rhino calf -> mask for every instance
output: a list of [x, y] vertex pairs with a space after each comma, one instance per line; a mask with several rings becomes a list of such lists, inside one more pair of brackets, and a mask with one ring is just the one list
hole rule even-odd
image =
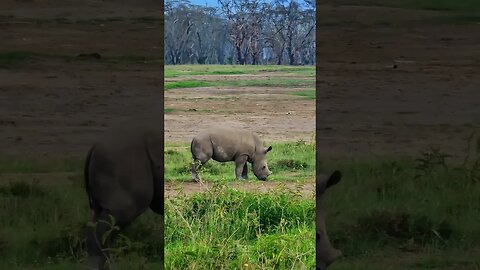
[[219, 162], [224, 162], [235, 161], [235, 173], [237, 180], [248, 179], [247, 171], [248, 172], [247, 162], [251, 163], [253, 168], [253, 172], [259, 180], [266, 180], [271, 173], [267, 165], [266, 158], [266, 154], [272, 150], [272, 145], [265, 149], [260, 139], [256, 134], [250, 131], [224, 128], [216, 128], [200, 133], [192, 139], [191, 146], [191, 150], [193, 161], [191, 169], [193, 180], [198, 182], [202, 180], [197, 173], [200, 166], [205, 164], [208, 160], [212, 159]]
[[322, 203], [323, 198], [326, 190], [330, 187], [337, 184], [341, 179], [342, 175], [339, 171], [335, 171], [327, 177], [317, 177], [316, 184], [316, 206], [317, 210], [316, 221], [316, 270], [324, 270], [339, 257], [343, 254], [341, 251], [334, 248], [331, 244], [328, 237], [324, 218], [323, 214]]
[[[149, 208], [161, 216], [160, 226], [163, 226], [164, 209], [163, 141], [164, 137], [159, 119], [142, 118], [130, 120], [113, 127], [97, 140], [89, 152], [85, 164], [85, 186], [91, 208], [93, 212], [93, 220], [94, 226], [90, 226], [87, 230], [87, 250], [88, 256], [87, 263], [88, 269], [108, 269], [108, 242], [113, 241], [112, 236], [109, 232], [114, 224], [121, 229], [129, 224], [140, 215]], [[163, 251], [160, 258], [163, 262]], [[104, 241], [107, 235], [109, 240]], [[163, 227], [161, 227], [161, 232], [163, 235]]]

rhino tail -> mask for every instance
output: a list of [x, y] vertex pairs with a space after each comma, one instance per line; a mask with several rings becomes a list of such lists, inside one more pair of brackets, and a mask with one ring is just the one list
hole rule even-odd
[[89, 169], [90, 161], [93, 151], [93, 146], [89, 151], [87, 155], [84, 168], [84, 172], [85, 188], [88, 198], [90, 209], [93, 209], [93, 201], [90, 194], [89, 183]]
[[193, 144], [195, 140], [195, 139], [196, 138], [192, 139], [190, 147], [191, 152], [193, 160], [194, 159], [196, 159], [195, 155], [194, 154], [193, 148]]

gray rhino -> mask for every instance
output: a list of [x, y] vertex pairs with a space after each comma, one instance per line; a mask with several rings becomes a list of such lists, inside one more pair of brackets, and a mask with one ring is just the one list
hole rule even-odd
[[202, 180], [197, 173], [200, 166], [205, 164], [208, 160], [212, 159], [219, 162], [224, 162], [235, 161], [235, 173], [237, 180], [248, 179], [248, 169], [247, 162], [252, 164], [254, 174], [260, 180], [266, 180], [271, 173], [268, 167], [266, 159], [266, 154], [272, 150], [272, 146], [265, 148], [257, 134], [250, 131], [226, 128], [214, 128], [207, 131], [203, 131], [193, 138], [191, 144], [191, 150], [193, 161], [191, 169], [193, 180], [198, 182]]
[[327, 232], [324, 218], [323, 214], [322, 203], [325, 191], [330, 187], [336, 184], [340, 181], [342, 176], [339, 171], [335, 171], [327, 177], [317, 177], [316, 184], [316, 207], [317, 211], [316, 222], [316, 270], [324, 270], [339, 257], [342, 255], [342, 251], [335, 249], [331, 244]]
[[[113, 127], [109, 130], [93, 145], [88, 154], [84, 170], [85, 176], [85, 187], [89, 199], [90, 207], [93, 211], [93, 220], [94, 226], [87, 227], [87, 250], [88, 254], [87, 265], [88, 269], [109, 269], [108, 256], [105, 250], [114, 235], [109, 236], [109, 240], [105, 242], [103, 238], [112, 227], [110, 218], [113, 218], [115, 225], [122, 229], [149, 208], [161, 216], [161, 238], [163, 242], [164, 194], [163, 154], [164, 135], [162, 129], [161, 119], [135, 118]], [[163, 252], [160, 258], [163, 262]]]

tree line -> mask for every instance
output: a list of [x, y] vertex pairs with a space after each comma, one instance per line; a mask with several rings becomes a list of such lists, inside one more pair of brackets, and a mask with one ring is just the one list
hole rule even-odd
[[165, 0], [165, 30], [164, 45], [165, 51], [164, 58], [166, 64], [245, 64], [310, 65], [315, 65], [315, 29], [316, 25], [315, 10], [315, 2], [308, 0], [276, 0], [270, 3], [263, 0], [218, 0], [218, 7], [211, 7], [191, 4], [188, 0]]

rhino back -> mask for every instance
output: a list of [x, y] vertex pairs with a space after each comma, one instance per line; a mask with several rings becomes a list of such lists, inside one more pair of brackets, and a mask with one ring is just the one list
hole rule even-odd
[[219, 161], [232, 161], [237, 157], [241, 155], [245, 155], [252, 156], [255, 150], [255, 140], [253, 135], [251, 131], [240, 130], [225, 128], [215, 128], [208, 131], [199, 134], [199, 137], [204, 138], [208, 138], [212, 145], [213, 150], [213, 154], [212, 159]]

